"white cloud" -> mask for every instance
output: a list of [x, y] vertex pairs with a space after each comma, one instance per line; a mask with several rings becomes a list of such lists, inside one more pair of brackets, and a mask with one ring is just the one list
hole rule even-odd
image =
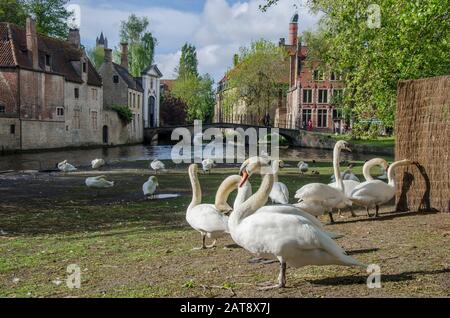
[[[110, 5], [93, 6], [89, 0], [79, 0], [82, 9], [81, 34], [83, 39], [91, 46], [95, 44], [95, 39], [102, 30], [107, 35], [111, 48], [119, 42], [119, 34], [120, 21], [126, 19], [128, 15], [134, 12], [139, 16], [147, 16], [150, 21], [150, 29], [158, 41], [155, 59], [165, 78], [174, 78], [174, 69], [178, 62], [181, 46], [186, 42], [193, 43], [197, 48], [200, 73], [210, 73], [216, 80], [220, 79], [226, 70], [231, 66], [233, 54], [238, 52], [239, 47], [249, 45], [251, 41], [257, 40], [261, 38], [276, 41], [281, 37], [288, 38], [288, 28], [289, 22], [295, 10], [293, 6], [299, 0], [283, 0], [266, 12], [261, 12], [258, 7], [262, 0], [253, 0], [243, 1], [231, 4], [224, 0], [206, 0], [203, 11], [197, 13], [180, 11], [175, 9], [156, 7], [151, 5], [139, 7], [126, 6], [118, 8]], [[313, 28], [318, 18], [311, 15], [303, 6], [299, 11], [299, 32]]]

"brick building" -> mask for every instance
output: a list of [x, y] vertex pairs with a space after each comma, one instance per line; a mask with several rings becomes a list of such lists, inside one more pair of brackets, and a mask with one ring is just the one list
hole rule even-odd
[[286, 122], [286, 128], [306, 128], [310, 119], [314, 130], [333, 131], [341, 131], [344, 123], [340, 110], [336, 109], [333, 104], [333, 100], [343, 93], [344, 88], [341, 76], [332, 70], [323, 71], [320, 67], [320, 61], [306, 62], [308, 51], [308, 47], [298, 42], [298, 14], [295, 14], [290, 21], [288, 43], [286, 44], [284, 38], [280, 39], [280, 45], [285, 47], [289, 55], [290, 65], [289, 86], [286, 109], [280, 109], [279, 116], [280, 123]]

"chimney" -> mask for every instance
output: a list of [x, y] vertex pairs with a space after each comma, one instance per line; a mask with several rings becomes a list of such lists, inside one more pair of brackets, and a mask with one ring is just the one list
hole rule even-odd
[[39, 67], [38, 54], [38, 45], [37, 38], [36, 27], [35, 23], [33, 19], [29, 17], [27, 17], [26, 22], [26, 38], [27, 50], [30, 52], [32, 61], [32, 65], [33, 69], [38, 69]]
[[73, 45], [78, 48], [80, 48], [80, 36], [79, 29], [70, 29], [69, 32], [68, 38], [68, 42], [69, 42]]
[[111, 64], [112, 62], [112, 49], [105, 48], [104, 51], [104, 63], [107, 64]]
[[298, 13], [295, 13], [291, 19], [289, 26], [289, 33], [288, 44], [293, 46], [297, 47], [298, 43], [298, 17], [299, 19]]
[[128, 60], [128, 43], [121, 43], [121, 66], [128, 70], [129, 65]]

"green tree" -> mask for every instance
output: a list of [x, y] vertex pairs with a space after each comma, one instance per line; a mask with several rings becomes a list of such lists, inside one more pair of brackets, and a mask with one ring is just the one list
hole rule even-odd
[[190, 75], [198, 76], [198, 69], [197, 71], [198, 64], [197, 55], [195, 46], [185, 42], [181, 50], [181, 55], [179, 64], [176, 70], [177, 74], [178, 74], [178, 78], [190, 77]]
[[[326, 50], [316, 50], [312, 47], [309, 52], [324, 63], [327, 67], [343, 72], [346, 89], [342, 103], [352, 111], [356, 122], [371, 119], [380, 119], [386, 127], [393, 128], [394, 122], [397, 84], [399, 80], [413, 79], [450, 74], [449, 54], [450, 50], [450, 19], [449, 14], [450, 0], [427, 0], [421, 1], [399, 0], [378, 0], [375, 8], [372, 0], [311, 0], [307, 2], [312, 12], [321, 13], [320, 28], [316, 38], [326, 43]], [[380, 24], [375, 23], [379, 10]], [[272, 5], [274, 1], [266, 0], [267, 5]]]
[[2, 0], [0, 3], [0, 22], [8, 22], [16, 24], [20, 26], [24, 26], [25, 24], [27, 13], [23, 1], [19, 0]]
[[153, 63], [155, 47], [157, 42], [152, 33], [148, 31], [149, 21], [146, 17], [139, 18], [135, 14], [131, 14], [126, 21], [121, 21], [120, 36], [121, 41], [129, 43], [129, 62], [130, 73], [134, 76], [140, 76], [141, 71], [149, 65]]
[[94, 67], [98, 70], [103, 63], [104, 61], [104, 49], [100, 47], [95, 47], [88, 50], [87, 53], [91, 61], [94, 65]]
[[284, 49], [269, 41], [264, 40], [260, 40], [252, 43], [250, 47], [244, 47], [240, 49], [240, 54], [233, 59], [238, 65], [228, 72], [228, 85], [229, 89], [225, 95], [224, 108], [225, 113], [231, 110], [234, 105], [243, 102], [248, 115], [255, 115], [259, 118], [276, 107], [280, 92], [286, 95], [287, 83], [287, 78], [286, 74], [289, 74], [287, 55]]
[[198, 119], [207, 122], [211, 120], [213, 115], [214, 110], [215, 98], [213, 84], [214, 86], [214, 80], [207, 74], [200, 76], [188, 73], [188, 74], [176, 80], [173, 86], [172, 92], [174, 96], [178, 98], [187, 105], [186, 113], [188, 122], [192, 122], [193, 120]]
[[69, 12], [65, 7], [69, 0], [27, 0], [25, 4], [26, 11], [36, 20], [36, 24], [37, 32], [46, 35], [63, 39], [67, 38], [69, 28], [68, 23], [68, 19], [72, 16], [72, 12]]

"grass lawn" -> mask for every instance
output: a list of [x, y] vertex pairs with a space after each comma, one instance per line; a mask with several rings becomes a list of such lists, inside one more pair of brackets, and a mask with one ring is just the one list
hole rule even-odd
[[[367, 219], [363, 211], [357, 211], [360, 216], [352, 219], [347, 212], [344, 218], [335, 217], [337, 224], [325, 226], [328, 230], [345, 234], [344, 238], [336, 241], [352, 256], [365, 263], [377, 263], [381, 268], [382, 289], [369, 289], [366, 285], [367, 273], [361, 269], [336, 266], [287, 268], [287, 288], [263, 292], [256, 289], [258, 283], [277, 280], [278, 264], [256, 265], [248, 262], [253, 255], [234, 245], [229, 235], [218, 240], [217, 248], [201, 251], [191, 249], [201, 244], [199, 234], [189, 227], [185, 220], [185, 212], [191, 198], [190, 185], [185, 167], [179, 167], [159, 176], [159, 193], [178, 193], [181, 197], [165, 200], [144, 200], [140, 191], [142, 183], [148, 178], [148, 171], [141, 170], [131, 173], [117, 172], [107, 177], [117, 182], [115, 187], [103, 191], [98, 195], [85, 187], [83, 175], [7, 174], [0, 177], [0, 230], [0, 297], [236, 297], [321, 297], [450, 296], [450, 262], [448, 248], [450, 241], [450, 218], [445, 213], [393, 213], [393, 206], [385, 206], [379, 219]], [[288, 162], [279, 179], [289, 187], [292, 203], [295, 190], [304, 184], [312, 182], [328, 182], [332, 170], [331, 163], [317, 163], [320, 175], [299, 175], [294, 162]], [[204, 202], [212, 203], [217, 188], [226, 175], [237, 173], [237, 167], [220, 167], [210, 175], [200, 174]], [[67, 268], [71, 264], [77, 264], [81, 270], [81, 289], [70, 289], [66, 286]], [[256, 191], [260, 177], [251, 178]], [[360, 162], [354, 172], [361, 174]], [[320, 219], [325, 223], [329, 220], [325, 216]]]
[[394, 148], [395, 146], [395, 138], [394, 136], [386, 137], [379, 137], [376, 139], [363, 139], [365, 138], [357, 139], [352, 139], [350, 135], [328, 135], [331, 137], [336, 140], [346, 140], [353, 144], [360, 145], [365, 145], [373, 147]]

